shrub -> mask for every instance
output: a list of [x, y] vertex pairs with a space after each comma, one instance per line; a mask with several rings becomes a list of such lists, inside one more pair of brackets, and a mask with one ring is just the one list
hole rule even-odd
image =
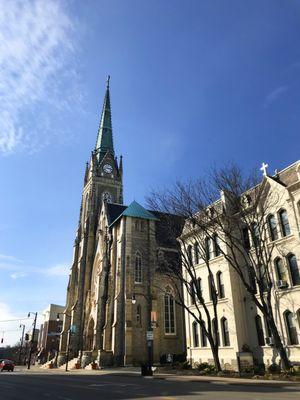
[[267, 369], [270, 374], [276, 374], [281, 372], [281, 369], [279, 365], [275, 363], [271, 364], [270, 367], [269, 365]]
[[210, 364], [206, 362], [204, 362], [202, 363], [196, 364], [196, 368], [200, 371], [202, 371], [208, 374], [215, 372], [215, 368], [214, 365]]
[[193, 368], [192, 367], [191, 365], [188, 361], [184, 361], [184, 362], [179, 363], [178, 367], [181, 369], [185, 369], [185, 370]]

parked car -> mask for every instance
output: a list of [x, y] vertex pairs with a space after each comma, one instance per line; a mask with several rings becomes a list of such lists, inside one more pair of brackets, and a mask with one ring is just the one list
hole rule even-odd
[[0, 371], [3, 372], [5, 370], [10, 371], [14, 371], [14, 366], [15, 366], [13, 362], [13, 361], [5, 359], [1, 360], [0, 361]]

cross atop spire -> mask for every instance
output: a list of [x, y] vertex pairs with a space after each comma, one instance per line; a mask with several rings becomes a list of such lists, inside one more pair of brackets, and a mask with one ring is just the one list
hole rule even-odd
[[110, 89], [109, 84], [110, 80], [110, 76], [108, 75], [106, 83], [106, 90], [103, 107], [101, 117], [97, 138], [95, 149], [97, 153], [97, 159], [100, 161], [106, 153], [108, 151], [114, 156], [113, 138], [112, 131], [111, 113], [110, 96]]
[[263, 162], [262, 165], [263, 166], [259, 169], [263, 172], [263, 176], [267, 176], [267, 172], [268, 164]]

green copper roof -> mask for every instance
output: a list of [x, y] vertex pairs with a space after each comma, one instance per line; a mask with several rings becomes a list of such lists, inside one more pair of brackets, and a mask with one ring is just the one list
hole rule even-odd
[[133, 201], [124, 211], [124, 212], [120, 215], [125, 216], [140, 218], [151, 220], [157, 220], [157, 218], [150, 212], [143, 207], [138, 203], [135, 201]]
[[108, 150], [114, 156], [113, 137], [112, 132], [111, 111], [110, 98], [109, 81], [110, 77], [108, 75], [106, 90], [101, 118], [97, 138], [95, 150], [98, 151], [98, 159], [101, 159], [106, 153]]

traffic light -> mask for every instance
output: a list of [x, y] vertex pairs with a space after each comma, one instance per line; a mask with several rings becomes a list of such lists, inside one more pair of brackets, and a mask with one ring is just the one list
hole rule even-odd
[[25, 335], [25, 341], [29, 341], [29, 335], [27, 332]]

